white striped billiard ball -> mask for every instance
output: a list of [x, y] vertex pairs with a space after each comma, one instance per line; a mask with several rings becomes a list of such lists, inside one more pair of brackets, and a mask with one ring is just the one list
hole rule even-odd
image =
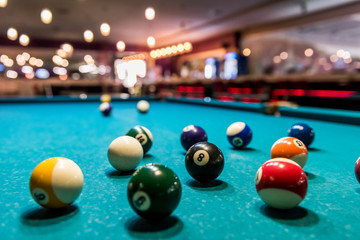
[[236, 122], [234, 123], [233, 123], [228, 127], [226, 132], [228, 141], [230, 142], [230, 144], [236, 148], [243, 148], [249, 144], [252, 138], [252, 132], [250, 128], [246, 123], [242, 122]]

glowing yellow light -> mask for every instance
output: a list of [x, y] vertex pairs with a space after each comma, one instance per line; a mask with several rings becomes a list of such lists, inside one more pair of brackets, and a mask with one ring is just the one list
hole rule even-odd
[[5, 0], [0, 0], [0, 6], [1, 8], [5, 8], [7, 6], [7, 2], [9, 1]]
[[62, 59], [61, 64], [61, 66], [66, 67], [70, 64], [69, 63], [68, 60], [64, 59]]
[[160, 51], [161, 56], [165, 56], [166, 54], [166, 49], [165, 48], [161, 48]]
[[156, 55], [157, 57], [161, 57], [161, 53], [160, 49], [157, 49], [156, 51]]
[[288, 57], [288, 53], [286, 52], [282, 52], [280, 53], [280, 57], [282, 60], [286, 60]]
[[[61, 65], [63, 59], [59, 56], [58, 55], [54, 55], [52, 58], [52, 60], [55, 64], [60, 65]], [[35, 62], [34, 66], [36, 64]]]
[[61, 48], [70, 56], [73, 52], [73, 47], [72, 45], [68, 43], [65, 43], [61, 45]]
[[100, 27], [101, 34], [104, 36], [108, 36], [110, 35], [110, 31], [111, 29], [109, 24], [107, 23], [102, 23]]
[[30, 58], [30, 54], [26, 52], [23, 52], [22, 55], [24, 57], [25, 61], [28, 61]]
[[28, 45], [30, 41], [29, 37], [25, 34], [21, 34], [23, 35], [20, 35], [19, 41], [22, 46], [26, 46]]
[[182, 44], [178, 44], [177, 47], [177, 49], [180, 53], [184, 51], [184, 45]]
[[83, 37], [84, 35], [84, 40], [89, 43], [93, 41], [94, 37], [94, 35], [92, 31], [90, 30], [86, 30], [85, 32], [84, 30]]
[[184, 45], [184, 50], [186, 51], [190, 51], [192, 48], [192, 44], [189, 42], [185, 42]]
[[171, 55], [172, 54], [172, 50], [171, 47], [166, 47], [166, 53], [167, 55]]
[[250, 56], [251, 52], [252, 51], [248, 48], [244, 48], [246, 49], [243, 49], [243, 55], [246, 56]]
[[174, 54], [177, 53], [177, 49], [176, 45], [172, 45], [171, 47], [172, 51]]
[[314, 52], [313, 49], [309, 48], [305, 50], [304, 53], [306, 57], [311, 57], [312, 56]]
[[118, 41], [116, 45], [118, 51], [122, 52], [123, 51], [124, 51], [126, 46], [124, 42], [122, 41]]
[[280, 63], [281, 61], [281, 60], [280, 56], [276, 56], [273, 58], [273, 62], [276, 63]]
[[63, 49], [58, 49], [56, 52], [56, 54], [63, 58], [65, 58], [67, 55], [66, 51]]
[[39, 59], [37, 59], [36, 64], [37, 67], [42, 67], [43, 65], [43, 60]]
[[35, 57], [31, 57], [29, 60], [30, 65], [35, 66], [37, 62], [37, 59]]
[[153, 50], [150, 52], [150, 56], [153, 58], [156, 58], [157, 56], [156, 52], [157, 51]]
[[14, 63], [15, 62], [11, 59], [9, 58], [4, 62], [2, 63], [7, 67], [12, 67]]
[[26, 61], [23, 55], [22, 54], [18, 54], [16, 58], [16, 61], [19, 66], [23, 66], [24, 65]]
[[17, 39], [18, 35], [18, 33], [16, 29], [14, 28], [9, 28], [7, 31], [7, 35], [8, 39], [13, 40], [13, 41]]
[[0, 56], [0, 60], [3, 64], [8, 58], [8, 56], [4, 54]]
[[50, 24], [52, 20], [52, 12], [48, 9], [46, 8], [42, 10], [41, 13], [41, 21], [45, 24]]
[[146, 7], [145, 14], [145, 18], [148, 20], [153, 20], [155, 17], [155, 12], [154, 8], [150, 7], [148, 7], [147, 9]]
[[150, 48], [154, 47], [156, 42], [154, 37], [150, 36], [147, 38], [147, 44]]

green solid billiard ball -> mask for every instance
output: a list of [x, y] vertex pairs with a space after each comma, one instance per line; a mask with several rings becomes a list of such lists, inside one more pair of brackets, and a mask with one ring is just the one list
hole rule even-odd
[[150, 163], [138, 169], [133, 175], [128, 185], [127, 195], [130, 205], [135, 212], [142, 217], [149, 220], [160, 220], [170, 215], [176, 208], [180, 202], [182, 189], [180, 181], [177, 175], [169, 168], [163, 165], [155, 163]]
[[153, 139], [152, 132], [151, 134], [150, 130], [143, 126], [136, 126], [132, 128], [125, 134], [128, 136], [130, 136], [138, 140], [140, 143], [142, 145], [144, 154], [147, 152], [148, 152], [152, 145]]

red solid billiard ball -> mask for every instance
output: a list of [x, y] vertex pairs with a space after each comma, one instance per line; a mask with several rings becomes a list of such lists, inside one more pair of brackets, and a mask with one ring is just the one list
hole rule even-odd
[[302, 167], [304, 167], [307, 161], [308, 157], [308, 152], [306, 147], [304, 143], [298, 139], [293, 137], [283, 137], [276, 141], [273, 145], [271, 149], [271, 158], [286, 158], [294, 161], [300, 165]]
[[360, 157], [359, 157], [356, 162], [355, 167], [355, 175], [359, 183], [360, 183]]
[[308, 187], [306, 174], [298, 164], [291, 160], [284, 158], [275, 158], [264, 163], [257, 172], [255, 180], [257, 192], [261, 199], [270, 206], [279, 209], [290, 209], [297, 206], [305, 197]]

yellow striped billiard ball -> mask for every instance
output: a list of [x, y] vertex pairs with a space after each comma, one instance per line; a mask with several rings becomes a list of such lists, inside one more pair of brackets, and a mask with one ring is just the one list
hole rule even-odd
[[69, 159], [61, 157], [54, 157], [45, 160], [36, 166], [31, 175], [30, 182], [30, 191], [33, 198], [37, 203], [43, 207], [52, 209], [53, 208], [62, 208], [71, 205], [78, 197], [82, 191], [83, 183], [83, 173], [76, 163]]

